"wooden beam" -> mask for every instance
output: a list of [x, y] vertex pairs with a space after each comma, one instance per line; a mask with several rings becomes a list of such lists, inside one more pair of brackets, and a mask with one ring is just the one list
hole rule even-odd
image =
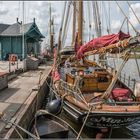
[[125, 50], [131, 47], [131, 48], [137, 45], [140, 45], [140, 36], [136, 36], [131, 38], [125, 39], [123, 40], [114, 44], [108, 45], [108, 46], [93, 50], [93, 51], [86, 52], [84, 55], [87, 56], [95, 54], [99, 54], [109, 52], [109, 53], [113, 52], [113, 49], [119, 48], [119, 47]]
[[83, 35], [82, 37], [83, 31], [83, 1], [81, 0], [79, 0], [79, 10], [78, 23], [78, 46], [81, 46], [82, 44], [82, 39]]
[[76, 26], [76, 1], [73, 1], [73, 5], [74, 3], [73, 8], [73, 27], [72, 40], [72, 47], [73, 45], [75, 40], [75, 36]]

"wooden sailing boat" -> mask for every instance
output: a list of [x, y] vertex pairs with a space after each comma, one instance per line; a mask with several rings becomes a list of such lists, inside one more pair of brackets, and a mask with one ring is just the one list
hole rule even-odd
[[[140, 37], [138, 36], [133, 38], [126, 34], [119, 32], [118, 34], [108, 35], [92, 40], [88, 43], [82, 46], [82, 7], [83, 2], [79, 1], [79, 18], [78, 39], [78, 43], [80, 47], [77, 52], [66, 60], [60, 63], [56, 69], [54, 66], [54, 77], [53, 86], [56, 92], [56, 97], [62, 99], [63, 103], [63, 109], [68, 113], [70, 117], [74, 118], [78, 122], [83, 123], [89, 127], [96, 127], [100, 128], [107, 127], [117, 127], [129, 125], [136, 122], [140, 119], [140, 103], [137, 99], [132, 90], [119, 80], [118, 78], [122, 69], [129, 58], [131, 50], [136, 47], [136, 45], [140, 43]], [[119, 69], [116, 73], [110, 73], [107, 69], [100, 66], [95, 62], [89, 60], [85, 57], [94, 54], [99, 54], [108, 52], [112, 53], [116, 53], [119, 47], [122, 51], [126, 51], [123, 61]]]

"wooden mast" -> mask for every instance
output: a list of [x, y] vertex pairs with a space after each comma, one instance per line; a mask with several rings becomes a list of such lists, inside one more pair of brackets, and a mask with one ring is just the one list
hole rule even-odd
[[59, 53], [61, 49], [62, 45], [61, 47], [62, 41], [62, 29], [63, 27], [65, 14], [67, 2], [65, 1], [63, 12], [61, 23], [61, 25], [58, 38], [58, 46], [57, 53], [59, 56], [60, 57]]
[[50, 22], [49, 20], [50, 24], [50, 49], [53, 54], [53, 37], [54, 39], [52, 31], [53, 21], [51, 17], [51, 4], [50, 7]]
[[72, 39], [72, 44], [73, 48], [75, 46], [73, 45], [75, 40], [75, 36], [76, 28], [76, 1], [73, 1], [73, 26]]
[[81, 0], [79, 0], [79, 10], [78, 23], [78, 46], [81, 46], [82, 44], [82, 39], [83, 35], [82, 37], [83, 31], [83, 1]]
[[51, 23], [51, 39], [50, 41], [51, 45], [51, 49], [53, 53], [54, 40], [54, 18], [52, 18]]

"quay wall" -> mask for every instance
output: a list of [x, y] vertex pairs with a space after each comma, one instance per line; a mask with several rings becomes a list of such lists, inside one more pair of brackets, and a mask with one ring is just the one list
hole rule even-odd
[[[35, 114], [36, 110], [40, 108], [42, 104], [43, 100], [45, 96], [45, 95], [49, 93], [49, 88], [46, 81], [48, 81], [49, 83], [50, 77], [49, 79], [51, 71], [50, 69], [49, 74], [47, 71], [47, 75], [43, 77], [40, 83], [40, 87], [39, 90], [36, 86], [33, 90], [32, 88], [32, 92], [22, 106], [18, 112], [14, 117], [16, 118], [14, 123], [18, 124], [19, 125], [25, 129], [27, 130], [29, 125], [31, 122]], [[18, 133], [15, 131], [15, 127], [13, 124], [12, 126], [8, 131], [5, 136], [4, 139], [15, 138], [20, 138]], [[21, 130], [16, 127], [16, 128], [20, 134], [21, 134], [23, 138], [27, 138], [27, 134], [26, 134]]]

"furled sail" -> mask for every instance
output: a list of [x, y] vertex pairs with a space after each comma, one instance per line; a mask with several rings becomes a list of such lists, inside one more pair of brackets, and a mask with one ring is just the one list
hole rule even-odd
[[93, 39], [84, 45], [80, 46], [77, 52], [77, 58], [80, 59], [83, 57], [85, 52], [92, 51], [92, 50], [101, 48], [112, 44], [116, 43], [121, 40], [123, 40], [130, 37], [130, 35], [128, 34], [126, 34], [121, 31], [120, 30], [118, 34], [115, 34], [107, 35]]

